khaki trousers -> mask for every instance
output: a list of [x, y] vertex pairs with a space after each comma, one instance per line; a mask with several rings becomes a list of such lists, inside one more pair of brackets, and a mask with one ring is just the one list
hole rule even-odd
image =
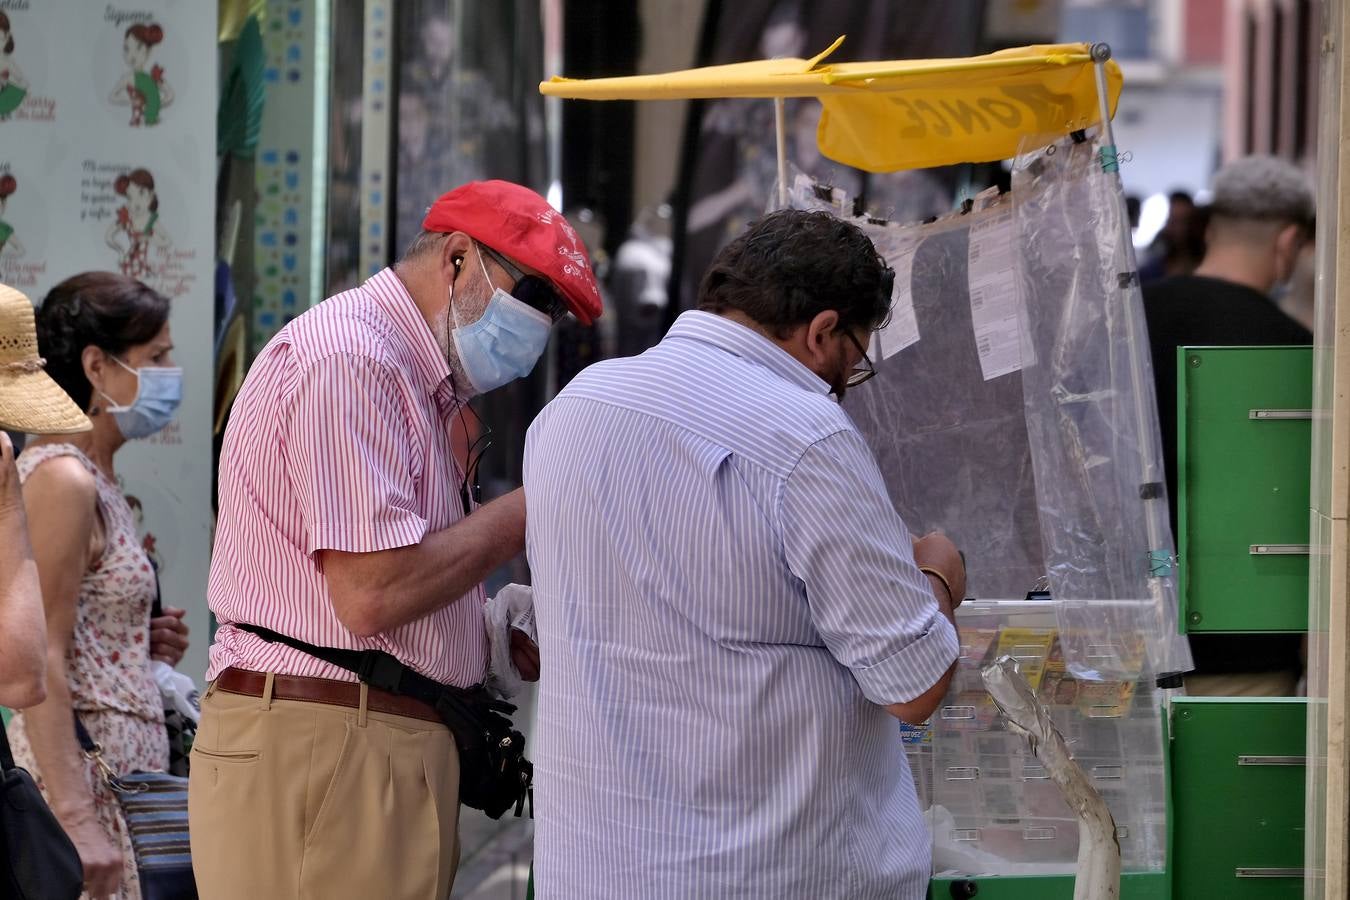
[[337, 898], [378, 898], [382, 900], [447, 900], [458, 863], [459, 761], [453, 740], [446, 726], [422, 720], [317, 703], [271, 699], [269, 679], [265, 698], [250, 697], [209, 689], [202, 702], [200, 725], [191, 756], [189, 811], [193, 865], [201, 900], [333, 900]]

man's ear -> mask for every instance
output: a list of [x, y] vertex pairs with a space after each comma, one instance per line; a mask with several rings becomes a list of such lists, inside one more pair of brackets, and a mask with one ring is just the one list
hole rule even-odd
[[1306, 239], [1306, 232], [1302, 226], [1291, 223], [1282, 228], [1277, 235], [1275, 245], [1275, 274], [1277, 283], [1288, 280], [1292, 275], [1300, 251]]
[[463, 232], [454, 232], [448, 235], [441, 248], [439, 263], [442, 276], [447, 283], [453, 283], [455, 279], [464, 269], [466, 259], [473, 249], [473, 239]]
[[805, 328], [804, 338], [806, 345], [804, 349], [810, 359], [823, 365], [829, 362], [833, 355], [829, 338], [837, 328], [839, 323], [839, 313], [835, 310], [825, 310], [813, 317]]

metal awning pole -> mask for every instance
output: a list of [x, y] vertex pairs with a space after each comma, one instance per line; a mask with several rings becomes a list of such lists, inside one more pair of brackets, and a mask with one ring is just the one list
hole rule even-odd
[[[1138, 441], [1140, 490], [1146, 504], [1144, 517], [1148, 546], [1146, 560], [1140, 562], [1149, 567], [1149, 590], [1161, 617], [1168, 607], [1175, 608], [1175, 597], [1164, 589], [1165, 580], [1175, 576], [1175, 543], [1166, 522], [1163, 485], [1165, 481], [1160, 460], [1155, 457], [1146, 438], [1151, 434], [1150, 415], [1154, 410], [1155, 386], [1151, 378], [1146, 378], [1142, 367], [1140, 346], [1148, 337], [1137, 329], [1134, 315], [1124, 315], [1127, 340], [1130, 344], [1129, 366]], [[1106, 43], [1094, 43], [1091, 48], [1099, 107], [1101, 132], [1100, 163], [1103, 172], [1119, 178], [1119, 155], [1111, 121], [1105, 64], [1111, 57], [1111, 49]], [[1123, 302], [1138, 287], [1137, 268], [1135, 264], [1129, 221], [1120, 190], [1112, 194], [1118, 222], [1118, 252], [1121, 265], [1120, 284]], [[1164, 671], [1154, 671], [1160, 678], [1160, 686], [1179, 686], [1169, 666], [1160, 666]], [[1167, 662], [1169, 655], [1165, 650], [1162, 659]]]
[[1105, 64], [1111, 57], [1111, 49], [1107, 43], [1095, 43], [1091, 47], [1100, 117], [1103, 140], [1102, 161], [1103, 170], [1107, 172], [1118, 172], [1117, 153], [1111, 120]]
[[[1100, 164], [1103, 172], [1119, 175], [1119, 158], [1111, 122], [1105, 70], [1105, 64], [1111, 57], [1110, 47], [1102, 42], [1091, 45], [1101, 120]], [[1148, 414], [1155, 388], [1151, 381], [1146, 381], [1136, 353], [1131, 355], [1130, 373], [1136, 408], [1136, 425], [1141, 441], [1150, 432]], [[1134, 271], [1133, 250], [1128, 217], [1122, 207], [1117, 211], [1120, 263], [1130, 271], [1121, 278], [1122, 291], [1134, 291], [1137, 276]], [[1157, 460], [1153, 459], [1147, 447], [1140, 445], [1141, 485], [1155, 485], [1164, 482]], [[1172, 543], [1159, 530], [1154, 516], [1147, 516], [1150, 551], [1159, 551]], [[1133, 345], [1146, 338], [1134, 329], [1134, 316], [1126, 316], [1127, 337]], [[1150, 497], [1151, 502], [1159, 502], [1162, 497]], [[1170, 574], [1171, 565], [1167, 565], [1168, 572], [1161, 574]], [[1120, 208], [1119, 198], [1113, 195]]]

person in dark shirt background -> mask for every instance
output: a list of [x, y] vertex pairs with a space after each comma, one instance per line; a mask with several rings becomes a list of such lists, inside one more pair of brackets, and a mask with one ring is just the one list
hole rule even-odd
[[[1305, 174], [1291, 164], [1271, 157], [1251, 156], [1227, 164], [1215, 177], [1205, 256], [1193, 274], [1164, 279], [1143, 288], [1174, 534], [1176, 530], [1177, 376], [1176, 350], [1179, 346], [1306, 345], [1312, 342], [1311, 332], [1280, 310], [1270, 296], [1276, 285], [1289, 281], [1303, 245], [1311, 239], [1315, 199]], [[1187, 680], [1188, 693], [1284, 695], [1292, 693], [1302, 667], [1302, 638], [1297, 635], [1191, 635], [1197, 673]]]
[[1204, 255], [1208, 209], [1197, 206], [1190, 193], [1179, 190], [1170, 193], [1168, 218], [1141, 260], [1139, 265], [1141, 282], [1145, 284], [1172, 276], [1192, 273]]

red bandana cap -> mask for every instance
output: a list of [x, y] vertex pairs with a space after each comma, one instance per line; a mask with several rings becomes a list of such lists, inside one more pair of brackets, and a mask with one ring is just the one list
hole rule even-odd
[[440, 233], [462, 232], [516, 262], [530, 267], [549, 279], [564, 299], [572, 313], [587, 326], [602, 313], [602, 301], [586, 250], [572, 226], [544, 198], [528, 188], [501, 180], [468, 182], [441, 196], [430, 208], [423, 222], [424, 231]]

